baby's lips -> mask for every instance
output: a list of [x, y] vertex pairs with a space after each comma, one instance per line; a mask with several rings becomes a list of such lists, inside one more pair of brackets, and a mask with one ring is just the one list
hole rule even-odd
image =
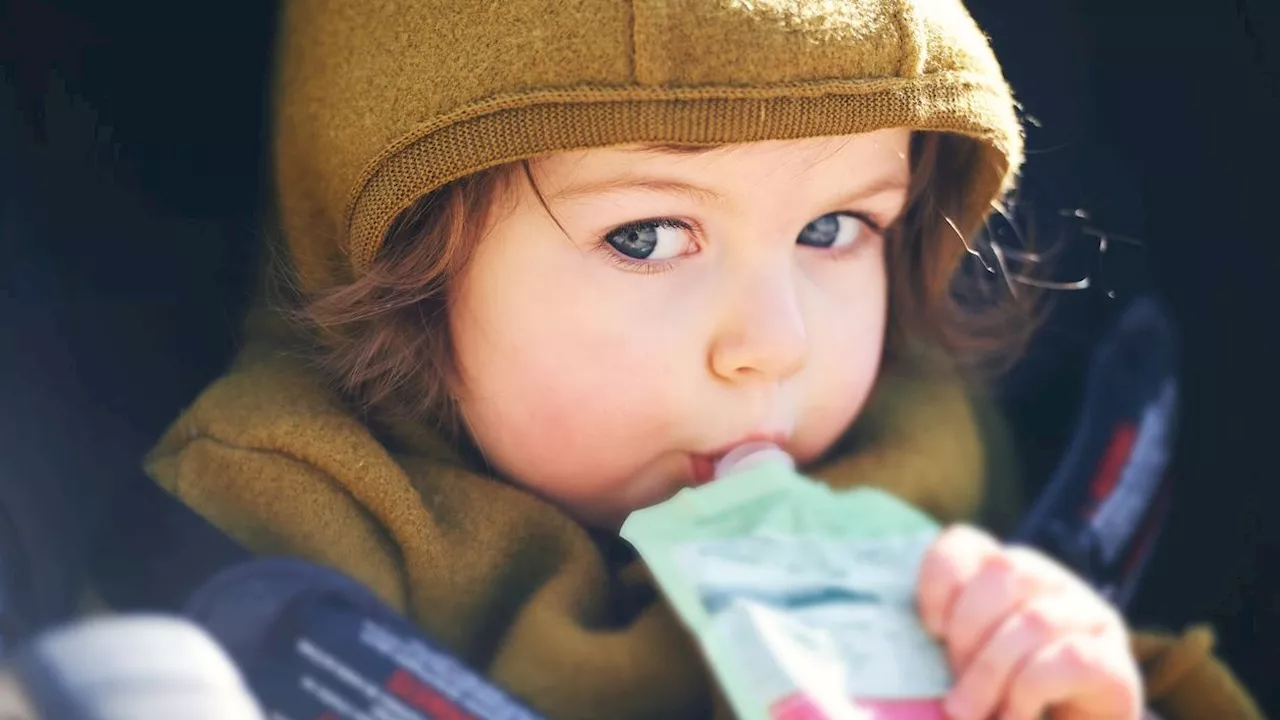
[[765, 441], [751, 441], [735, 447], [723, 456], [716, 465], [715, 477], [719, 478], [749, 469], [765, 462], [776, 461], [783, 461], [794, 470], [795, 464], [791, 456], [774, 443]]

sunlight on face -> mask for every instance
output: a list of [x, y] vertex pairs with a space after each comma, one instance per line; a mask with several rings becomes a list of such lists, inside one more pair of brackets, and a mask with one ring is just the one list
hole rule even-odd
[[465, 275], [451, 291], [449, 317], [461, 382], [455, 389], [468, 428], [490, 462], [509, 479], [555, 503], [587, 524], [615, 529], [631, 511], [666, 499], [683, 487], [703, 482], [714, 459], [742, 440], [764, 436], [778, 441], [804, 465], [822, 456], [856, 417], [876, 380], [886, 324], [887, 290], [882, 229], [893, 223], [904, 207], [909, 177], [908, 130], [894, 129], [864, 135], [744, 144], [697, 152], [635, 146], [556, 154], [532, 162], [533, 175], [548, 207], [519, 173], [508, 205], [497, 212]]

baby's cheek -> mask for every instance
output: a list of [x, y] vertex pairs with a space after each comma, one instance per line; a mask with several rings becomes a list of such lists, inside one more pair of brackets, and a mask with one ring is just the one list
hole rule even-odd
[[827, 342], [816, 346], [803, 378], [803, 402], [797, 439], [799, 452], [805, 460], [812, 460], [831, 446], [860, 415], [878, 379], [882, 349], [879, 323], [850, 323], [846, 327], [834, 328], [821, 338]]
[[[647, 441], [662, 422], [661, 398], [638, 376], [644, 369], [626, 359], [601, 355], [580, 355], [568, 350], [560, 353], [524, 352], [522, 372], [495, 379], [488, 397], [478, 397], [473, 408], [479, 417], [472, 418], [481, 445], [509, 476], [532, 485], [554, 485], [557, 493], [584, 491], [609, 482], [640, 465]], [[575, 355], [583, 361], [574, 362]]]

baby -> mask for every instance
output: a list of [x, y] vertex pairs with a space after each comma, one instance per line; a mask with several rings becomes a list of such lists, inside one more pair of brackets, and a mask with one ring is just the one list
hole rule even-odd
[[[1144, 689], [1128, 629], [1107, 603], [1056, 563], [966, 525], [999, 489], [972, 392], [954, 368], [981, 352], [1017, 349], [1020, 333], [994, 336], [991, 323], [957, 305], [957, 270], [986, 214], [1012, 186], [1023, 150], [1014, 101], [982, 33], [957, 0], [579, 0], [573, 3], [293, 0], [283, 3], [275, 103], [275, 205], [297, 305], [254, 313], [242, 357], [176, 423], [148, 460], [157, 481], [247, 545], [331, 564], [365, 583], [465, 658], [554, 718], [707, 717], [725, 712], [693, 645], [615, 536], [628, 514], [709, 479], [716, 459], [743, 442], [765, 439], [781, 444], [811, 474], [837, 487], [874, 483], [952, 525], [926, 557], [919, 583], [920, 615], [947, 650], [958, 681], [945, 703], [953, 718], [1138, 718]], [[1185, 640], [1152, 636], [1143, 647], [1145, 661], [1185, 650]], [[1231, 718], [1255, 712], [1242, 694]]]

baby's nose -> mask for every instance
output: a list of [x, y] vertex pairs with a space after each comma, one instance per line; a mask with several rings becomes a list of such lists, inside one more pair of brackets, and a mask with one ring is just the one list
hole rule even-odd
[[757, 380], [778, 381], [792, 376], [803, 367], [808, 351], [808, 340], [805, 323], [791, 273], [776, 269], [758, 276], [753, 282], [743, 284], [740, 291], [725, 299], [722, 320], [709, 348], [709, 366], [716, 376], [730, 382]]

